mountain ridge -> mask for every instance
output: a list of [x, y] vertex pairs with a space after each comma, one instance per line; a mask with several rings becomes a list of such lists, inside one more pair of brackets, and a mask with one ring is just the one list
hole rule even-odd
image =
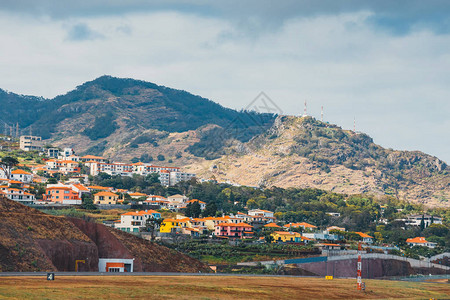
[[137, 161], [150, 162], [158, 159], [158, 164], [184, 166], [184, 170], [197, 173], [203, 178], [211, 178], [254, 186], [269, 186], [273, 185], [315, 187], [346, 193], [371, 192], [377, 194], [388, 194], [426, 204], [442, 206], [448, 206], [450, 182], [446, 163], [439, 159], [421, 152], [389, 150], [375, 144], [369, 135], [345, 130], [336, 125], [321, 122], [310, 117], [304, 118], [235, 110], [224, 107], [210, 100], [182, 91], [131, 78], [117, 78], [105, 75], [82, 84], [65, 94], [49, 99], [0, 92], [0, 104], [6, 117], [18, 119], [21, 128], [32, 126], [34, 134], [49, 138], [48, 142], [55, 146], [74, 148], [80, 154], [86, 153], [105, 156], [116, 161]]

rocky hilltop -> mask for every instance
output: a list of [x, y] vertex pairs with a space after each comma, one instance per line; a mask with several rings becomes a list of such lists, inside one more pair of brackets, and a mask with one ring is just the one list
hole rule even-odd
[[75, 261], [80, 259], [85, 260], [86, 264], [80, 264], [80, 271], [98, 271], [98, 258], [135, 258], [134, 271], [155, 272], [208, 272], [210, 268], [197, 260], [175, 251], [167, 248], [99, 224], [89, 222], [79, 219], [69, 219], [62, 217], [48, 215], [16, 202], [0, 197], [0, 272], [45, 271], [75, 271]]
[[321, 122], [310, 117], [279, 116], [269, 130], [256, 136], [248, 142], [231, 147], [227, 150], [229, 154], [217, 159], [189, 166], [191, 170], [206, 178], [214, 178], [218, 180], [253, 186], [310, 187], [323, 189], [341, 193], [353, 194], [360, 193], [389, 194], [405, 200], [422, 203], [428, 206], [449, 206], [450, 192], [450, 175], [446, 163], [435, 157], [416, 151], [398, 151], [386, 149], [374, 143], [372, 139], [365, 134], [345, 130], [335, 125]]

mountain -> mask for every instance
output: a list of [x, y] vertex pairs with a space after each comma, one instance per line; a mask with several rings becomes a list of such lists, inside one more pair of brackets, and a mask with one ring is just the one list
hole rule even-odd
[[48, 99], [17, 95], [5, 92], [0, 93], [0, 103], [5, 122], [12, 124], [19, 122], [19, 127], [27, 129], [32, 126], [33, 134], [41, 136], [53, 144], [59, 146], [73, 147], [79, 152], [105, 155], [111, 158], [129, 160], [134, 157], [139, 158], [145, 153], [155, 153], [155, 157], [159, 154], [174, 158], [180, 158], [180, 152], [200, 141], [212, 128], [230, 128], [234, 138], [242, 142], [247, 141], [255, 135], [269, 128], [275, 119], [275, 115], [238, 111], [223, 107], [209, 100], [189, 93], [142, 81], [104, 76], [83, 84], [67, 94]]
[[78, 219], [47, 215], [37, 210], [0, 196], [0, 266], [0, 272], [47, 271], [75, 271], [76, 260], [82, 259], [86, 262], [80, 265], [80, 271], [98, 271], [98, 264], [99, 258], [135, 258], [134, 270], [139, 272], [210, 272], [209, 267], [197, 260], [178, 252], [118, 230], [107, 227], [101, 224], [93, 223]]
[[1, 119], [10, 124], [17, 123], [26, 133], [31, 126], [34, 134], [44, 136], [49, 144], [62, 147], [72, 147], [80, 154], [87, 153], [105, 156], [116, 161], [138, 161], [149, 162], [158, 160], [157, 164], [184, 166], [184, 170], [197, 173], [202, 178], [215, 178], [219, 180], [254, 186], [313, 187], [344, 193], [364, 193], [387, 194], [432, 206], [449, 206], [450, 192], [449, 169], [445, 163], [437, 158], [418, 151], [395, 151], [380, 147], [367, 135], [346, 130], [334, 125], [321, 122], [309, 117], [280, 116], [228, 109], [207, 99], [182, 91], [138, 80], [103, 76], [79, 86], [66, 94], [50, 99], [21, 95], [0, 91]]
[[450, 171], [446, 163], [437, 158], [418, 151], [398, 151], [387, 149], [375, 144], [371, 138], [365, 134], [345, 130], [335, 125], [321, 122], [311, 117], [279, 116], [269, 130], [256, 136], [248, 142], [228, 149], [228, 154], [214, 160], [193, 164], [188, 168], [203, 177], [253, 186], [306, 187], [318, 188], [348, 194], [370, 193], [382, 195], [388, 194], [404, 200], [422, 203], [428, 206], [449, 206], [450, 192]]

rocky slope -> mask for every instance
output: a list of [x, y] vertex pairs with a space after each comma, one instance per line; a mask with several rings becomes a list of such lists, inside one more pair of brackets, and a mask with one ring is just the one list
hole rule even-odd
[[98, 271], [98, 258], [135, 258], [135, 270], [147, 272], [159, 271], [168, 272], [208, 272], [209, 268], [197, 260], [167, 248], [138, 238], [132, 235], [112, 229], [100, 224], [92, 223], [79, 219], [67, 219], [63, 217], [51, 216], [13, 201], [0, 197], [0, 272], [13, 271], [75, 271], [75, 260], [84, 259], [86, 264], [79, 264], [81, 271]]
[[402, 199], [423, 203], [428, 206], [449, 206], [450, 192], [450, 177], [447, 165], [437, 158], [420, 152], [397, 151], [385, 149], [373, 143], [372, 139], [365, 134], [344, 130], [337, 126], [321, 122], [309, 117], [304, 118], [280, 116], [268, 131], [255, 137], [247, 143], [234, 146], [228, 149], [229, 154], [218, 159], [188, 166], [202, 177], [253, 186], [311, 187], [351, 194], [358, 193], [390, 194]]

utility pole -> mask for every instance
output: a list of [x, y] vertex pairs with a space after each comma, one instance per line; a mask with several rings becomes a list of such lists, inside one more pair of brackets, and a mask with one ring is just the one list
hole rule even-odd
[[362, 271], [362, 262], [361, 253], [362, 249], [361, 242], [359, 242], [358, 245], [358, 253], [357, 270], [357, 289], [359, 292], [362, 288], [362, 281], [361, 277]]

